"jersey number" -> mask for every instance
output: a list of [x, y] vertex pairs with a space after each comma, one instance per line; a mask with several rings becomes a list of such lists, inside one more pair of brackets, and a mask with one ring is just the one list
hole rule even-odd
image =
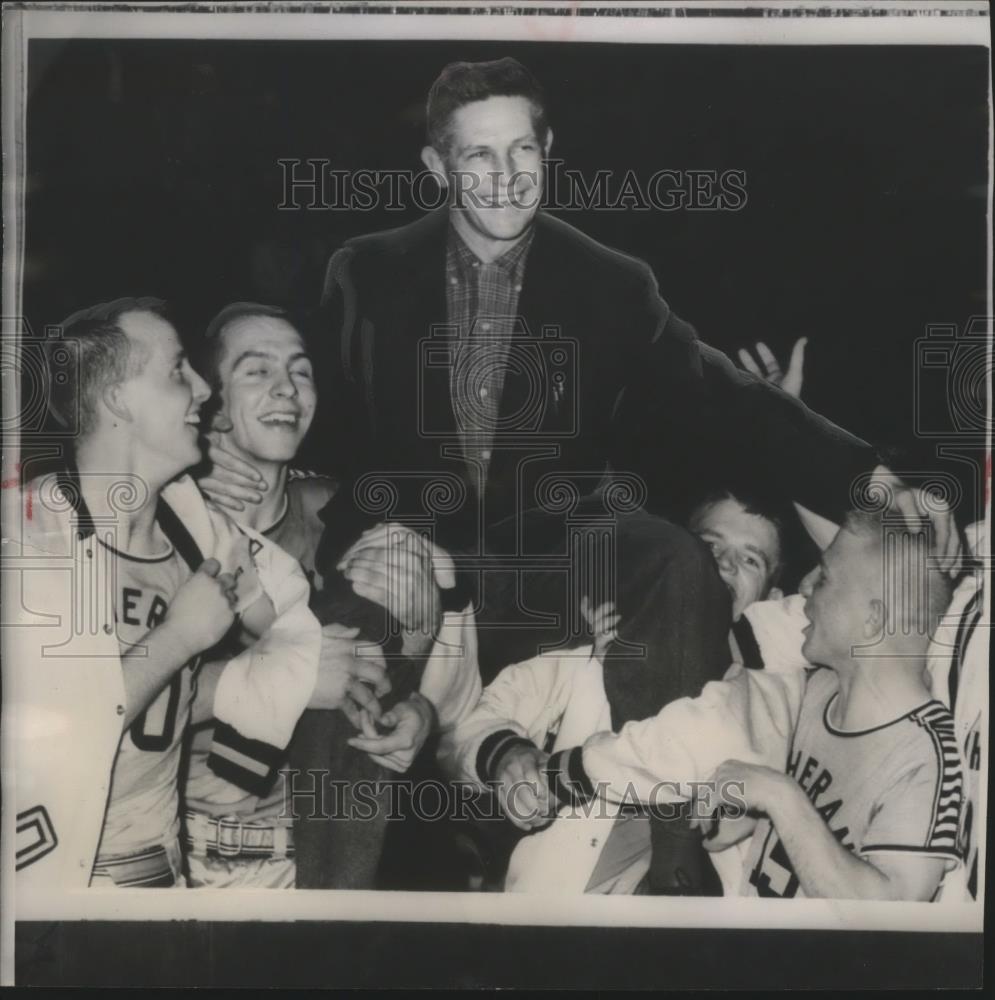
[[765, 849], [749, 877], [750, 882], [756, 889], [759, 897], [793, 898], [798, 892], [799, 882], [783, 844], [772, 829], [769, 835], [776, 839], [769, 853]]
[[164, 752], [172, 745], [181, 692], [181, 671], [177, 671], [165, 690], [134, 720], [130, 729], [132, 740], [136, 748], [144, 751], [157, 752]]

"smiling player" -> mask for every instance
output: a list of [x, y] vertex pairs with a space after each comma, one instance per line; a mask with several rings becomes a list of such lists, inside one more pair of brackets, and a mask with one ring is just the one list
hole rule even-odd
[[[317, 686], [320, 628], [307, 607], [307, 586], [298, 566], [275, 546], [209, 508], [184, 470], [199, 461], [200, 410], [210, 391], [191, 366], [159, 299], [120, 299], [77, 313], [63, 324], [65, 340], [74, 345], [68, 377], [53, 385], [51, 408], [64, 425], [78, 427], [71, 458], [63, 472], [27, 482], [20, 501], [21, 520], [9, 531], [18, 546], [4, 565], [4, 593], [22, 596], [10, 609], [15, 627], [4, 672], [5, 723], [12, 723], [18, 766], [18, 885], [69, 888], [86, 886], [181, 886], [178, 778], [181, 742], [190, 715], [194, 675], [201, 656], [238, 621], [247, 633], [247, 646], [218, 669], [211, 709], [232, 734], [270, 752], [286, 744], [297, 718]], [[232, 749], [221, 734], [210, 750], [219, 759]]]
[[[286, 311], [264, 305], [238, 302], [223, 309], [207, 328], [202, 368], [218, 389], [220, 412], [212, 456], [216, 462], [255, 476], [261, 497], [219, 496], [240, 523], [253, 526], [299, 561], [316, 592], [326, 584], [315, 570], [314, 559], [324, 525], [317, 514], [336, 492], [337, 484], [328, 478], [290, 469], [314, 417], [317, 397], [311, 361], [302, 337]], [[308, 842], [302, 845], [289, 816], [284, 776], [271, 785], [231, 781], [208, 760], [212, 726], [195, 731], [187, 789], [186, 831], [191, 882], [196, 886], [292, 887], [314, 870], [340, 887], [344, 877], [353, 885], [358, 870], [375, 871], [383, 831], [381, 823], [335, 824], [333, 840], [341, 847], [351, 838], [363, 851], [363, 863], [352, 853], [348, 872], [321, 850], [328, 839], [325, 823], [305, 830]], [[327, 746], [338, 747], [333, 777], [339, 781], [406, 770], [426, 739], [436, 716], [445, 725], [448, 704], [474, 701], [479, 687], [475, 668], [457, 673], [465, 682], [443, 688], [422, 683], [430, 698], [415, 689], [385, 712], [379, 703], [392, 689], [381, 657], [350, 656], [353, 672], [347, 680], [342, 707], [349, 722], [336, 713], [306, 713], [294, 742], [294, 761], [303, 756], [316, 767], [330, 767]], [[323, 628], [323, 657], [344, 646], [351, 650], [357, 630], [332, 623]], [[210, 698], [197, 710], [201, 719], [210, 720]], [[431, 580], [431, 563], [422, 561], [415, 564]], [[381, 733], [373, 732], [372, 717], [378, 718]], [[375, 605], [353, 597], [351, 612], [361, 603]], [[209, 477], [201, 485], [210, 489]]]

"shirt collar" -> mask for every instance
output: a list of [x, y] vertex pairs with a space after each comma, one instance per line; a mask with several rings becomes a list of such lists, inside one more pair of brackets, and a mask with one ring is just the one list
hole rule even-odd
[[[447, 263], [463, 272], [475, 266], [483, 263], [469, 247], [450, 221], [447, 242]], [[533, 224], [529, 229], [521, 241], [491, 263], [504, 271], [510, 276], [521, 276], [528, 251], [534, 238], [535, 228]]]

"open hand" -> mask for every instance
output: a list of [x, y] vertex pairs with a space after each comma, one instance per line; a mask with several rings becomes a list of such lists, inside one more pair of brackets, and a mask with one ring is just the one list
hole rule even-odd
[[778, 387], [796, 398], [800, 398], [803, 384], [804, 351], [808, 341], [808, 337], [801, 337], [794, 344], [786, 371], [782, 370], [780, 365], [770, 348], [763, 342], [757, 342], [754, 348], [760, 360], [760, 365], [746, 349], [739, 349], [738, 354], [739, 360], [746, 370]]

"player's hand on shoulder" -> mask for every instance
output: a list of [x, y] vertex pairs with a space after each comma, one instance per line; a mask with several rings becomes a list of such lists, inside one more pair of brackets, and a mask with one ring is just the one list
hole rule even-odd
[[224, 637], [235, 619], [236, 593], [236, 581], [231, 574], [220, 572], [220, 563], [214, 558], [204, 561], [195, 573], [181, 584], [171, 602], [163, 622], [175, 635], [175, 641], [188, 650], [189, 656], [193, 656], [213, 646]]

